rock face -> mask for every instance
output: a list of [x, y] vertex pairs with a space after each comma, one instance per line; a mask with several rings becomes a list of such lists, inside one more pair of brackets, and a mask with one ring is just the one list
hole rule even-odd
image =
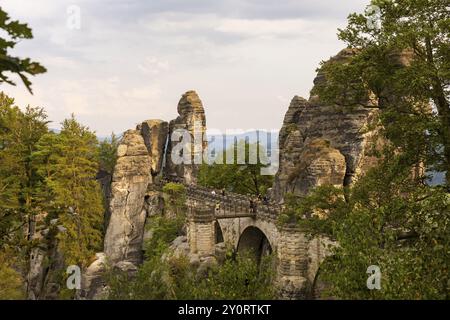
[[[206, 121], [204, 109], [201, 100], [195, 91], [188, 91], [182, 97], [179, 102], [177, 109], [179, 116], [170, 122], [169, 129], [170, 140], [169, 140], [166, 161], [166, 175], [184, 179], [186, 183], [195, 183], [199, 165], [201, 163], [204, 150], [207, 148], [207, 142], [203, 140], [204, 136], [206, 141]], [[177, 163], [175, 157], [179, 158], [183, 157], [188, 160], [183, 163]], [[181, 134], [184, 131], [191, 140], [187, 142]], [[174, 139], [174, 132], [180, 133], [178, 137]]]
[[165, 155], [169, 127], [167, 122], [162, 120], [148, 120], [137, 126], [137, 130], [139, 130], [143, 138], [149, 154], [151, 159], [151, 170], [152, 176], [156, 176], [161, 172]]
[[82, 277], [81, 284], [81, 290], [79, 298], [83, 299], [96, 300], [106, 297], [106, 293], [107, 289], [104, 283], [104, 279], [102, 277], [105, 271], [106, 271], [107, 263], [106, 255], [103, 253], [96, 253], [96, 260], [87, 268]]
[[[309, 100], [296, 96], [292, 100], [285, 117], [279, 136], [280, 159], [279, 170], [276, 175], [272, 192], [272, 197], [277, 201], [283, 202], [285, 193], [293, 193], [299, 195], [303, 195], [316, 186], [327, 184], [342, 186], [350, 184], [362, 173], [376, 162], [376, 158], [369, 155], [369, 150], [376, 132], [370, 130], [371, 124], [378, 120], [379, 110], [369, 99], [363, 104], [369, 107], [358, 106], [350, 110], [337, 106], [324, 105], [317, 96], [312, 96]], [[353, 54], [352, 50], [346, 50], [340, 52], [332, 61], [343, 61]], [[316, 86], [322, 81], [326, 81], [320, 71], [314, 82]]]
[[146, 212], [143, 208], [144, 204], [144, 199], [148, 186], [151, 181], [151, 161], [146, 144], [139, 131], [135, 130], [128, 130], [125, 134], [118, 147], [117, 154], [118, 158], [113, 175], [111, 189], [111, 199], [110, 206], [111, 216], [107, 229], [104, 242], [104, 251], [109, 262], [115, 264], [122, 261], [126, 261], [136, 264], [140, 263], [142, 259], [142, 241], [146, 216]]
[[58, 299], [61, 288], [60, 273], [64, 268], [64, 257], [59, 247], [57, 235], [61, 232], [65, 232], [65, 228], [59, 224], [57, 219], [52, 219], [50, 225], [46, 225], [44, 221], [46, 214], [44, 213], [37, 216], [34, 222], [33, 231], [30, 238], [40, 244], [33, 248], [30, 253], [29, 268], [27, 276], [27, 298], [33, 300], [53, 300]]
[[205, 113], [201, 102], [197, 94], [193, 91], [189, 91], [182, 96], [178, 106], [179, 117], [169, 123], [162, 120], [147, 120], [138, 125], [135, 130], [126, 131], [118, 147], [116, 163], [108, 192], [110, 196], [106, 232], [104, 242], [104, 252], [97, 254], [97, 259], [83, 272], [82, 289], [79, 294], [79, 298], [95, 299], [101, 297], [106, 290], [102, 276], [107, 266], [133, 274], [142, 261], [144, 236], [148, 237], [152, 235], [145, 235], [145, 223], [147, 217], [160, 214], [164, 211], [164, 202], [160, 193], [154, 187], [158, 185], [158, 178], [163, 175], [168, 175], [176, 178], [180, 178], [189, 183], [194, 182], [198, 168], [197, 164], [176, 164], [171, 162], [171, 151], [176, 150], [179, 141], [171, 141], [169, 135], [178, 129], [184, 129], [190, 141], [182, 141], [181, 146], [185, 144], [192, 153], [191, 163], [196, 155], [201, 157], [207, 144], [202, 140], [206, 130]]

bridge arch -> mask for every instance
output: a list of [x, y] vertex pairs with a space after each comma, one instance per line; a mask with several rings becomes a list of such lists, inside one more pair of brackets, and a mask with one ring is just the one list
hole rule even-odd
[[255, 226], [248, 226], [242, 233], [239, 238], [237, 246], [237, 252], [249, 252], [255, 255], [256, 259], [260, 262], [261, 257], [271, 254], [273, 250], [269, 240], [263, 231], [259, 228]]

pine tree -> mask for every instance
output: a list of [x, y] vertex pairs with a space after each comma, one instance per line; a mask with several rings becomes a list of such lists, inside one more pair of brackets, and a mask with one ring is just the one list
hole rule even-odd
[[58, 218], [65, 231], [58, 234], [60, 248], [64, 254], [67, 264], [77, 264], [86, 267], [96, 250], [100, 249], [101, 243], [103, 212], [103, 205], [102, 196], [99, 184], [95, 179], [99, 167], [98, 150], [98, 142], [96, 136], [87, 127], [81, 126], [72, 115], [71, 119], [66, 119], [62, 124], [62, 131], [58, 134], [51, 133], [42, 137], [38, 144], [38, 150], [34, 155], [34, 161], [40, 165], [39, 173], [44, 177], [48, 196], [50, 200], [47, 207], [50, 217]]
[[117, 157], [117, 149], [119, 142], [119, 140], [116, 135], [112, 133], [109, 139], [105, 139], [100, 143], [99, 148], [100, 170], [112, 175], [116, 163]]
[[[1, 93], [0, 98], [0, 188], [1, 192], [0, 198], [0, 212], [3, 216], [3, 223], [13, 222], [16, 227], [12, 230], [18, 230], [19, 226], [29, 225], [30, 221], [39, 210], [36, 204], [36, 192], [42, 181], [37, 173], [37, 169], [32, 162], [32, 155], [36, 148], [36, 143], [42, 136], [48, 132], [46, 116], [45, 112], [40, 108], [27, 107], [24, 112], [14, 105], [14, 100]], [[8, 228], [1, 228], [2, 231]]]

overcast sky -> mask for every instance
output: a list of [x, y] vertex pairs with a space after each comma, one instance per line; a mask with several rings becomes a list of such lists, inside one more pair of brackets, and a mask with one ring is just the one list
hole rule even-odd
[[[345, 27], [347, 15], [351, 12], [361, 12], [369, 1], [363, 0], [99, 0], [0, 0], [0, 4], [13, 18], [29, 23], [34, 33], [34, 39], [20, 42], [14, 54], [31, 57], [47, 67], [48, 72], [33, 79], [34, 96], [29, 95], [22, 84], [15, 87], [2, 84], [0, 89], [15, 98], [20, 106], [32, 105], [45, 107], [55, 128], [73, 112], [77, 118], [101, 135], [107, 135], [112, 131], [120, 133], [146, 119], [157, 118], [169, 120], [177, 116], [176, 107], [181, 94], [188, 90], [196, 90], [204, 103], [208, 127], [218, 129], [279, 129], [291, 98], [296, 94], [308, 98], [318, 64], [336, 53], [345, 46], [336, 36], [337, 27]], [[71, 4], [80, 8], [80, 29], [76, 25]]]

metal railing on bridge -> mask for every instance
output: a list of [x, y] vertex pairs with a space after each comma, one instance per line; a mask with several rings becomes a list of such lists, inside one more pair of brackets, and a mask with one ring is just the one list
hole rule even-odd
[[185, 185], [188, 200], [191, 206], [205, 205], [214, 207], [216, 219], [224, 219], [248, 217], [255, 218], [259, 216], [264, 217], [276, 217], [281, 211], [281, 207], [274, 203], [259, 201], [243, 195], [227, 191], [223, 193], [219, 191], [199, 185], [187, 184], [181, 179], [169, 179], [168, 181], [180, 183]]

